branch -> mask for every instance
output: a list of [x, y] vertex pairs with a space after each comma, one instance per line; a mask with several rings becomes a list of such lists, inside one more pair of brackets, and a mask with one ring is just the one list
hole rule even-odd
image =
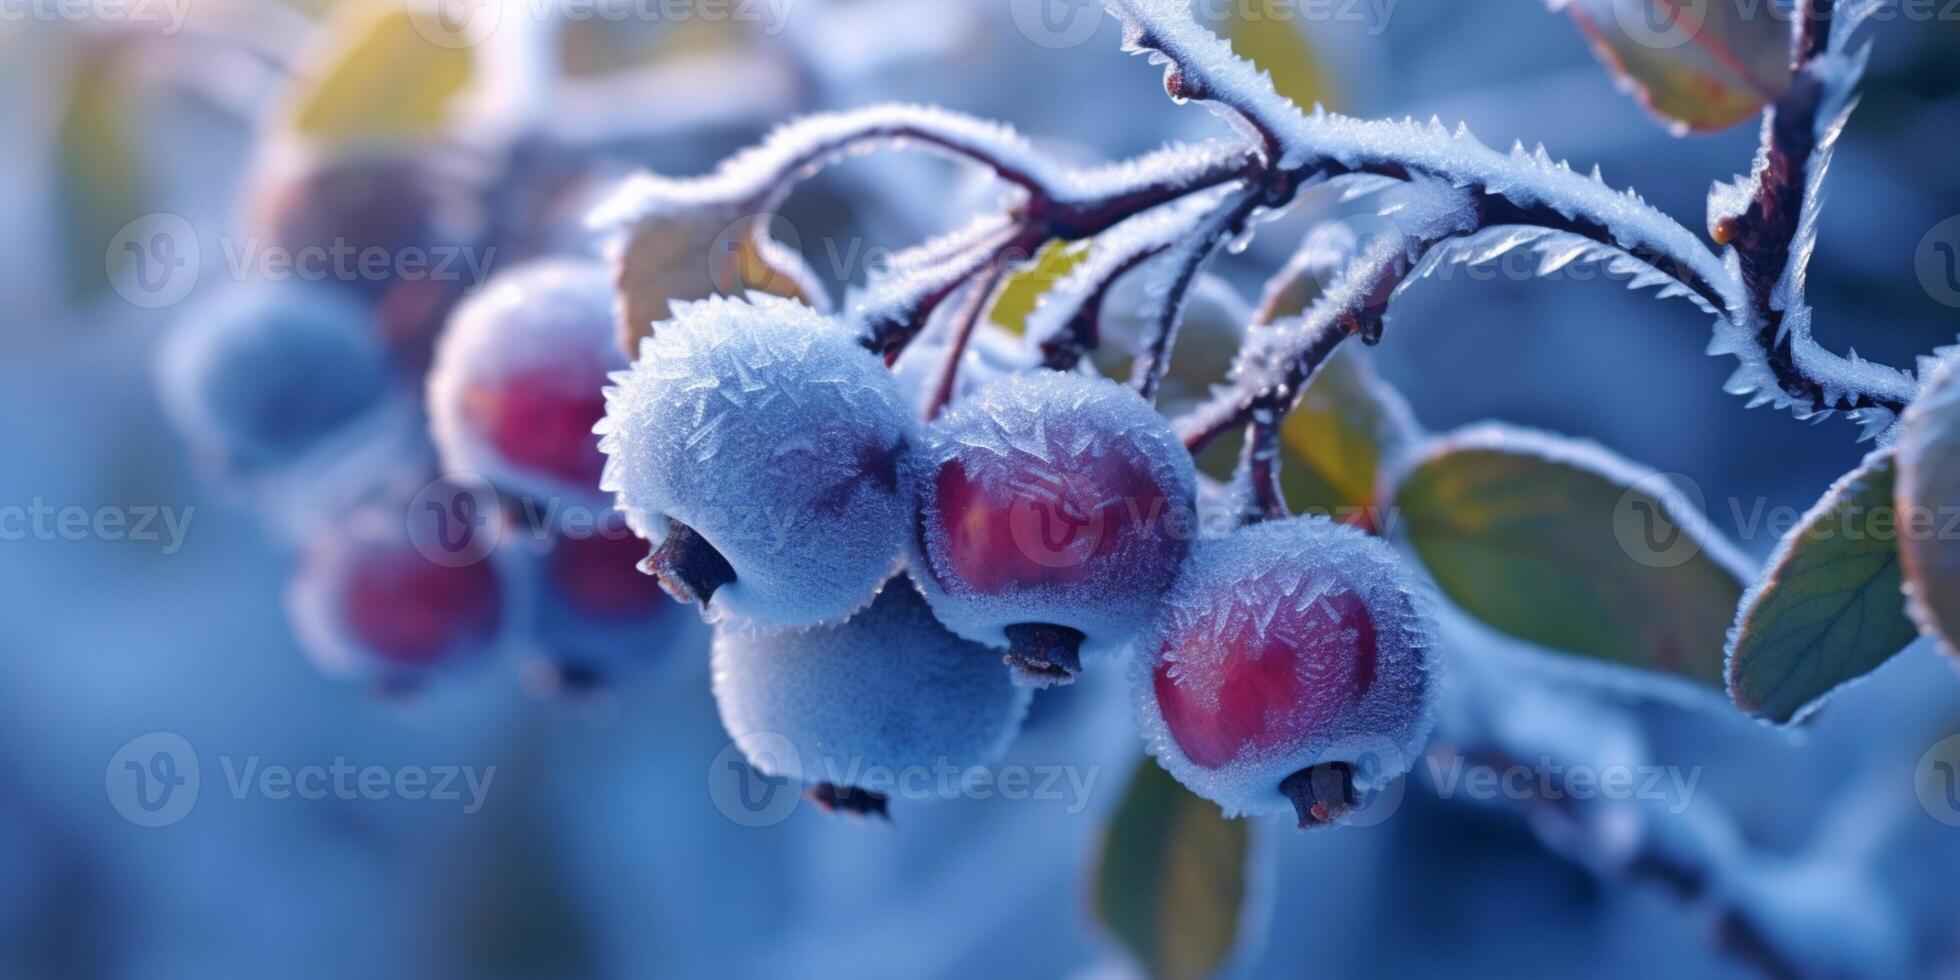
[[1264, 188], [1247, 184], [1220, 201], [1217, 208], [1168, 249], [1165, 261], [1168, 267], [1161, 281], [1148, 291], [1149, 299], [1142, 316], [1152, 331], [1133, 371], [1133, 383], [1144, 400], [1154, 402], [1156, 391], [1166, 371], [1192, 285], [1220, 247], [1245, 233], [1247, 224], [1265, 196]]
[[1195, 454], [1226, 431], [1245, 423], [1260, 409], [1274, 409], [1283, 415], [1298, 399], [1321, 364], [1351, 335], [1373, 344], [1380, 336], [1389, 300], [1440, 244], [1476, 233], [1483, 225], [1484, 210], [1463, 191], [1422, 179], [1390, 190], [1385, 205], [1396, 233], [1365, 242], [1339, 277], [1303, 315], [1252, 330], [1231, 372], [1234, 384], [1175, 422], [1174, 427], [1187, 447]]
[[1745, 294], [1732, 312], [1749, 335], [1726, 344], [1745, 362], [1729, 386], [1740, 392], [1769, 390], [1766, 398], [1811, 414], [1846, 408], [1867, 424], [1867, 434], [1875, 434], [1900, 413], [1916, 392], [1916, 381], [1907, 373], [1824, 351], [1810, 336], [1811, 311], [1803, 298], [1807, 271], [1816, 239], [1822, 187], [1836, 143], [1851, 112], [1868, 51], [1850, 52], [1846, 44], [1858, 23], [1834, 25], [1838, 12], [1835, 0], [1801, 0], [1792, 29], [1793, 81], [1787, 93], [1766, 112], [1759, 151], [1751, 176], [1714, 188], [1709, 205], [1712, 236], [1728, 248], [1728, 258]]
[[[1319, 111], [1307, 117], [1273, 91], [1270, 80], [1234, 54], [1226, 43], [1191, 20], [1185, 0], [1106, 0], [1107, 7], [1126, 24], [1128, 47], [1167, 65], [1167, 76], [1182, 93], [1212, 101], [1253, 121], [1277, 142], [1277, 171], [1263, 181], [1279, 195], [1345, 174], [1367, 174], [1405, 180], [1427, 175], [1471, 192], [1484, 204], [1483, 226], [1528, 225], [1564, 232], [1619, 251], [1679, 283], [1687, 295], [1728, 322], [1718, 328], [1711, 352], [1736, 354], [1744, 365], [1728, 389], [1742, 394], [1755, 390], [1753, 368], [1778, 381], [1783, 403], [1805, 415], [1841, 408], [1894, 411], [1913, 395], [1914, 381], [1903, 372], [1824, 352], [1807, 337], [1807, 308], [1772, 327], [1765, 323], [1742, 277], [1685, 228], [1632, 194], [1607, 188], [1596, 169], [1589, 178], [1554, 160], [1541, 148], [1529, 153], [1520, 145], [1507, 155], [1488, 150], [1460, 126], [1453, 134], [1434, 119], [1427, 125], [1359, 120]], [[1797, 33], [1799, 51], [1830, 49], [1827, 56], [1810, 61], [1804, 74], [1823, 81], [1825, 108], [1848, 100], [1860, 60], [1843, 54], [1842, 29], [1832, 33], [1829, 17], [1809, 16]], [[1801, 222], [1795, 254], [1806, 257], [1814, 231], [1814, 206]], [[1821, 155], [1835, 138], [1837, 122], [1812, 128]], [[1802, 130], [1787, 108], [1778, 107], [1786, 128]], [[1822, 166], [1811, 166], [1811, 200]], [[1800, 293], [1801, 268], [1787, 288]], [[1799, 83], [1785, 101], [1801, 99]], [[1806, 0], [1816, 13], [1823, 0]], [[1866, 423], [1890, 420], [1866, 415]]]
[[997, 289], [1005, 278], [1005, 268], [999, 262], [973, 279], [964, 306], [960, 308], [954, 324], [938, 379], [925, 409], [925, 420], [934, 420], [951, 400], [955, 391], [959, 368], [974, 331], [990, 306]]
[[1262, 407], [1253, 413], [1253, 420], [1249, 423], [1240, 465], [1239, 479], [1246, 488], [1249, 504], [1245, 515], [1247, 523], [1287, 518], [1290, 514], [1280, 482], [1281, 461], [1279, 427], [1281, 413], [1272, 407]]

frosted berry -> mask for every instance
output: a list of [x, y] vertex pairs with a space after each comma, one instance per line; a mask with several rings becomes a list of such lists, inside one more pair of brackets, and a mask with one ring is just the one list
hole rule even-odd
[[655, 580], [639, 572], [636, 566], [647, 549], [615, 513], [599, 526], [577, 532], [555, 531], [532, 549], [530, 634], [555, 689], [574, 692], [615, 685], [665, 659], [699, 635], [699, 621], [665, 594]]
[[230, 474], [245, 475], [273, 470], [298, 460], [384, 401], [392, 377], [386, 353], [368, 329], [368, 316], [360, 306], [333, 291], [314, 286], [291, 284], [242, 284], [190, 309], [168, 338], [157, 361], [157, 382], [163, 411], [196, 454]]
[[485, 175], [470, 167], [441, 165], [425, 153], [417, 158], [357, 155], [326, 159], [298, 155], [282, 158], [255, 177], [245, 204], [247, 237], [292, 258], [294, 274], [372, 305], [378, 334], [410, 375], [426, 367], [429, 346], [455, 300], [474, 287], [491, 258], [490, 249], [480, 247], [486, 224], [481, 198]]
[[933, 608], [950, 629], [972, 640], [1008, 648], [1008, 659], [1027, 683], [1067, 682], [1079, 670], [1081, 650], [1117, 650], [1150, 618], [1190, 548], [1195, 481], [1192, 461], [1159, 414], [1129, 389], [1110, 381], [1046, 370], [1002, 378], [955, 405], [930, 427], [908, 473], [918, 500], [918, 526], [911, 566]]
[[1252, 526], [1198, 547], [1151, 630], [1139, 642], [1134, 694], [1148, 749], [1186, 786], [1235, 813], [1295, 812], [1302, 826], [1329, 822], [1411, 766], [1428, 734], [1433, 687], [1431, 641], [1416, 588], [1387, 544], [1318, 517], [1289, 519]]
[[676, 596], [757, 627], [799, 627], [842, 618], [863, 606], [897, 567], [911, 511], [899, 479], [901, 458], [914, 438], [913, 416], [886, 368], [842, 325], [792, 301], [759, 297], [676, 304], [674, 319], [657, 324], [633, 366], [608, 393], [601, 445], [608, 455], [603, 486], [614, 492], [634, 531], [658, 545], [646, 564]]
[[614, 342], [611, 275], [604, 263], [565, 260], [535, 263], [499, 274], [455, 310], [439, 342], [427, 392], [431, 430], [445, 470], [479, 474], [507, 493], [544, 500], [567, 499], [587, 506], [609, 502], [599, 486], [604, 460], [593, 428], [605, 412], [604, 390], [610, 374], [628, 366]]
[[[487, 658], [500, 648], [512, 625], [513, 577], [493, 548], [499, 530], [488, 522], [459, 523], [432, 509], [374, 506], [321, 529], [302, 546], [300, 565], [288, 588], [288, 610], [305, 653], [328, 675], [365, 681], [385, 690], [410, 689], [438, 673]], [[438, 496], [426, 491], [417, 500], [437, 501]], [[468, 492], [457, 486], [451, 490], [461, 500]], [[465, 513], [462, 507], [447, 507], [447, 514]]]
[[[861, 785], [869, 779], [893, 780], [908, 770], [937, 772], [993, 762], [1003, 753], [1025, 717], [1030, 692], [1013, 684], [995, 652], [956, 637], [941, 626], [911, 583], [901, 576], [886, 584], [871, 605], [845, 622], [806, 630], [756, 635], [723, 626], [716, 631], [712, 662], [714, 690], [723, 725], [760, 771], [813, 784], [813, 799], [829, 808], [882, 811], [884, 782]], [[786, 740], [795, 752], [773, 751]]]

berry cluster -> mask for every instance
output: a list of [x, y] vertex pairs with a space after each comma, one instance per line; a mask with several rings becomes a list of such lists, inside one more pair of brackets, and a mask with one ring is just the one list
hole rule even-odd
[[[288, 609], [302, 648], [324, 672], [399, 693], [507, 654], [527, 659], [526, 678], [540, 691], [584, 691], [624, 680], [682, 644], [696, 644], [699, 630], [653, 582], [633, 572], [645, 549], [598, 486], [603, 460], [593, 428], [603, 415], [606, 376], [627, 366], [614, 341], [612, 274], [597, 258], [557, 257], [520, 262], [482, 282], [392, 275], [245, 282], [190, 307], [156, 359], [163, 411], [203, 463], [254, 506], [295, 553]], [[433, 252], [479, 239], [482, 198], [406, 159], [317, 165], [264, 175], [250, 202], [250, 233], [283, 248]]]
[[713, 682], [725, 725], [762, 771], [814, 783], [812, 797], [837, 808], [881, 811], [885, 801], [837, 774], [942, 761], [983, 764], [1002, 751], [1021, 720], [1028, 688], [1069, 683], [1083, 668], [1083, 657], [1136, 656], [1138, 710], [1156, 755], [1189, 786], [1231, 810], [1258, 813], [1293, 805], [1303, 825], [1330, 821], [1408, 766], [1428, 731], [1430, 646], [1415, 589], [1387, 545], [1317, 517], [1270, 521], [1194, 546], [1199, 475], [1163, 416], [1134, 390], [1083, 371], [1030, 368], [988, 381], [928, 422], [856, 330], [792, 301], [763, 297], [683, 303], [643, 341], [636, 360], [607, 393], [605, 486], [653, 551], [644, 566], [679, 600], [697, 603], [717, 626]]

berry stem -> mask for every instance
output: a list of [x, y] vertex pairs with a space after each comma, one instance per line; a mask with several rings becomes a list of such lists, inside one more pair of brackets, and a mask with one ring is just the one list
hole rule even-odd
[[880, 818], [890, 823], [888, 797], [882, 794], [854, 787], [843, 787], [826, 782], [816, 784], [806, 791], [805, 797], [827, 813]]
[[1148, 343], [1133, 372], [1133, 381], [1144, 400], [1153, 402], [1167, 367], [1191, 289], [1201, 272], [1222, 245], [1244, 232], [1248, 220], [1261, 203], [1266, 191], [1261, 186], [1248, 185], [1232, 195], [1185, 240], [1172, 247], [1169, 258], [1176, 263], [1170, 276], [1167, 295], [1154, 301], [1155, 316]]
[[1353, 780], [1354, 768], [1347, 762], [1332, 762], [1315, 765], [1291, 774], [1280, 783], [1279, 789], [1292, 803], [1297, 813], [1299, 829], [1328, 825], [1341, 818], [1359, 803], [1359, 796]]
[[1028, 686], [1043, 687], [1071, 684], [1081, 669], [1079, 650], [1086, 637], [1082, 632], [1068, 627], [1052, 624], [1029, 623], [1006, 626], [1003, 631], [1010, 642], [1004, 661], [1015, 670], [1017, 681]]
[[723, 555], [688, 525], [669, 519], [666, 537], [640, 565], [641, 571], [655, 576], [663, 589], [677, 601], [706, 607], [719, 587], [736, 581], [736, 573]]
[[997, 264], [972, 281], [963, 305], [958, 312], [936, 383], [924, 411], [926, 421], [935, 420], [954, 397], [960, 365], [978, 324], [992, 307], [994, 297], [1005, 277], [1003, 265]]
[[1289, 517], [1290, 511], [1284, 496], [1280, 479], [1281, 468], [1280, 439], [1277, 413], [1270, 407], [1253, 412], [1253, 420], [1248, 426], [1241, 466], [1250, 496], [1251, 509], [1244, 517], [1247, 524]]

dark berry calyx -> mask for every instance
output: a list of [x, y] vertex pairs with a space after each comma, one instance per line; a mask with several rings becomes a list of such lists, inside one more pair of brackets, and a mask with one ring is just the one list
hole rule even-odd
[[1018, 680], [1030, 686], [1045, 687], [1072, 683], [1080, 670], [1080, 648], [1085, 639], [1085, 634], [1073, 628], [1053, 624], [1024, 623], [1006, 626], [1003, 630], [1010, 644], [1004, 661], [1015, 670]]
[[736, 573], [725, 557], [691, 527], [670, 519], [665, 540], [641, 562], [640, 570], [656, 577], [663, 589], [677, 601], [706, 606], [719, 588], [736, 580]]
[[805, 797], [827, 813], [880, 818], [889, 822], [888, 797], [882, 794], [853, 787], [843, 787], [830, 783], [819, 783], [807, 790]]
[[1332, 762], [1315, 765], [1289, 775], [1279, 785], [1280, 791], [1292, 802], [1299, 820], [1298, 826], [1302, 829], [1330, 824], [1338, 820], [1359, 805], [1360, 797], [1354, 782], [1354, 766], [1345, 762]]

